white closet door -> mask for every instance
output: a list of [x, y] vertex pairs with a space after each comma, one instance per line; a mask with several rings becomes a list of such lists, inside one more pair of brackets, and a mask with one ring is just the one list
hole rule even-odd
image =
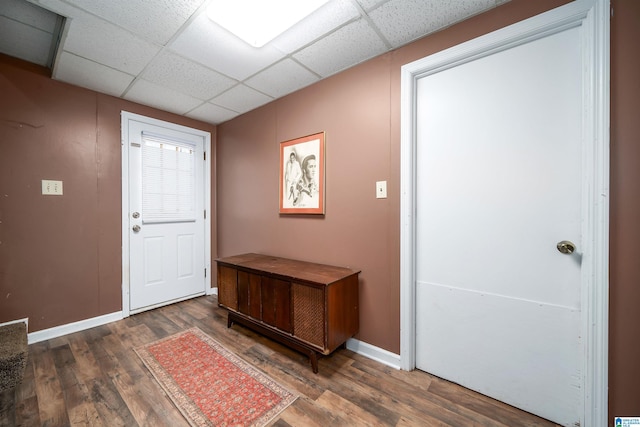
[[[582, 184], [582, 98], [580, 28], [573, 28], [420, 78], [417, 84], [416, 285], [416, 367], [564, 425], [573, 425], [582, 415], [583, 372], [581, 320]], [[572, 242], [576, 249], [572, 254], [561, 253], [556, 246], [561, 241]]]

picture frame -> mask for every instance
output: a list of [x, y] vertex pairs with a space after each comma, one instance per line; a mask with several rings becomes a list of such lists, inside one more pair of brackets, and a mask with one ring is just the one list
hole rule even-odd
[[286, 141], [280, 143], [279, 202], [279, 214], [310, 214], [323, 215], [325, 211], [325, 132], [321, 132]]

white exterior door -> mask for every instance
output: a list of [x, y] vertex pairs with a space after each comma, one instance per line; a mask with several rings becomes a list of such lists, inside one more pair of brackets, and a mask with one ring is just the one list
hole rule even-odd
[[123, 141], [128, 159], [128, 199], [123, 213], [124, 237], [128, 243], [129, 312], [134, 313], [170, 303], [205, 294], [207, 285], [206, 270], [208, 263], [206, 259], [205, 206], [205, 146], [208, 141], [208, 133], [138, 116], [123, 114], [123, 124], [126, 119], [126, 136]]
[[416, 367], [564, 425], [572, 425], [580, 420], [583, 410], [583, 346], [581, 326], [581, 267], [584, 248], [582, 237], [583, 213], [582, 72], [581, 28], [574, 27], [422, 77], [417, 84], [416, 153]]

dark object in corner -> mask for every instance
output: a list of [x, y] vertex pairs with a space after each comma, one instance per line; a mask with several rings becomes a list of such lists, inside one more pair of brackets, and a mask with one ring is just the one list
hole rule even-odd
[[26, 366], [28, 354], [28, 344], [26, 326], [25, 322], [21, 322], [0, 326], [0, 392], [14, 388], [22, 382]]

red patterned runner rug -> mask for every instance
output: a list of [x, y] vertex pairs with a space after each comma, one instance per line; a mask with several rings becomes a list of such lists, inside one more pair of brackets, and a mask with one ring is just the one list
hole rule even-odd
[[144, 346], [135, 350], [146, 366], [173, 401], [176, 406], [193, 426], [264, 426], [293, 402], [297, 397], [197, 328], [193, 328]]

